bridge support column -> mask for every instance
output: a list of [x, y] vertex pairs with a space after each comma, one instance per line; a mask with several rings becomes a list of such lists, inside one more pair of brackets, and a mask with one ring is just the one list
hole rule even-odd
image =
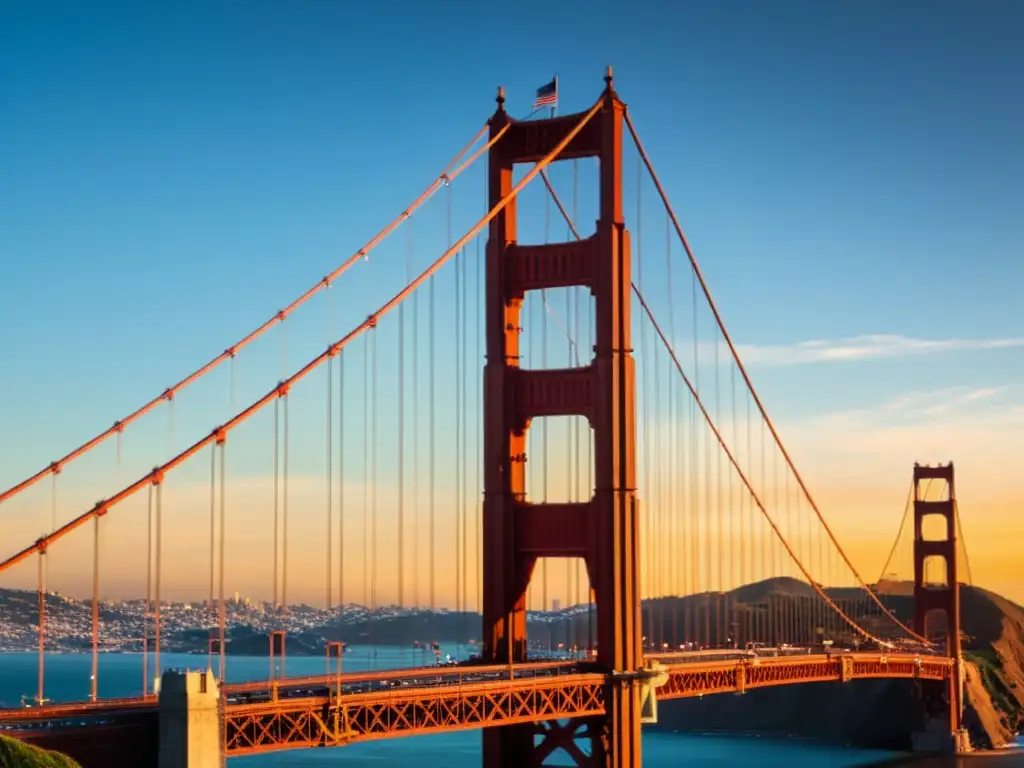
[[[960, 604], [957, 549], [957, 513], [953, 462], [947, 465], [927, 466], [915, 464], [913, 476], [914, 532], [914, 629], [920, 635], [928, 637], [928, 617], [934, 612], [944, 614], [946, 625], [946, 652], [954, 661], [948, 692], [948, 724], [914, 736], [915, 750], [928, 751], [970, 751], [969, 737], [963, 726], [964, 686], [964, 672], [961, 641]], [[940, 583], [927, 582], [926, 564], [934, 559], [943, 563], [945, 579]], [[925, 525], [929, 518], [941, 522], [941, 529]], [[940, 750], [934, 750], [938, 731], [943, 731]], [[944, 487], [932, 488], [933, 481], [937, 481]], [[927, 483], [922, 491], [922, 482]]]
[[[597, 157], [600, 163], [600, 211], [594, 235], [578, 242], [518, 245], [514, 201], [491, 220], [487, 248], [486, 330], [487, 358], [484, 374], [483, 657], [491, 663], [514, 663], [526, 660], [526, 592], [536, 561], [542, 557], [576, 557], [585, 559], [596, 603], [598, 665], [607, 676], [604, 692], [605, 717], [570, 722], [570, 727], [530, 724], [484, 729], [484, 764], [489, 768], [529, 768], [543, 764], [553, 752], [575, 764], [607, 768], [640, 768], [640, 744], [642, 665], [639, 577], [639, 512], [635, 474], [635, 371], [630, 339], [631, 279], [629, 237], [622, 216], [621, 158], [624, 106], [613, 89], [610, 69], [600, 111], [567, 144], [558, 159]], [[588, 287], [595, 301], [594, 360], [575, 368], [524, 371], [519, 364], [520, 311], [526, 291], [575, 286]], [[591, 499], [577, 503], [549, 504], [526, 499], [526, 434], [534, 417], [584, 415], [594, 432], [594, 487]], [[489, 202], [491, 209], [511, 191], [514, 164], [535, 162], [550, 153], [580, 124], [583, 114], [523, 122], [513, 121], [504, 110], [502, 93], [490, 124], [491, 137], [506, 131], [489, 153]], [[589, 757], [575, 746], [576, 739], [591, 742]]]
[[212, 672], [179, 672], [169, 671], [164, 673], [160, 681], [159, 704], [159, 768], [222, 768], [223, 756], [219, 702], [220, 694], [218, 682]]

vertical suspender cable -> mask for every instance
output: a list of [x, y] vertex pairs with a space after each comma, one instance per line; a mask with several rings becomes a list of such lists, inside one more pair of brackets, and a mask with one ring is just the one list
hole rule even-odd
[[[664, 473], [661, 428], [663, 421], [660, 392], [661, 377], [658, 353], [656, 349], [653, 355], [652, 372], [654, 389], [653, 394], [653, 417], [654, 431], [654, 455], [657, 466], [654, 476], [654, 483], [656, 487], [649, 490], [656, 510], [655, 521], [656, 529], [660, 532], [664, 530], [665, 520], [665, 503], [663, 491], [664, 481]], [[667, 593], [664, 537], [660, 535], [654, 548], [658, 605], [657, 618], [657, 631], [655, 635], [660, 651], [665, 643], [665, 609]]]
[[[326, 404], [326, 414], [325, 421], [326, 431], [326, 521], [325, 608], [329, 612], [333, 607], [332, 583], [333, 579], [333, 417], [333, 356], [327, 359]], [[327, 289], [328, 305], [327, 344], [330, 345], [333, 334], [333, 293], [329, 282]]]
[[[167, 487], [167, 477], [161, 472], [156, 492], [156, 500], [155, 523], [156, 528], [154, 545], [155, 549], [155, 605], [154, 628], [154, 674], [158, 680], [162, 673], [160, 665], [160, 657], [162, 626], [161, 582], [162, 578], [162, 524], [163, 512], [165, 504], [170, 505], [170, 493]], [[174, 456], [177, 452], [176, 433], [176, 401], [172, 395], [168, 402], [168, 451], [170, 456]]]
[[[692, 642], [699, 642], [699, 607], [695, 598], [700, 592], [700, 571], [699, 562], [700, 540], [700, 509], [701, 501], [699, 480], [700, 468], [700, 439], [702, 427], [698, 425], [696, 403], [691, 396], [690, 401], [691, 446], [690, 477], [691, 496], [690, 537], [689, 557], [691, 562], [690, 575], [694, 606], [693, 607]], [[695, 388], [700, 391], [699, 378], [698, 313], [696, 299], [696, 277], [691, 271], [692, 284], [691, 288], [694, 376]]]
[[[398, 443], [397, 456], [398, 491], [397, 510], [397, 598], [399, 606], [405, 607], [405, 507], [405, 443], [404, 438], [405, 424], [405, 302], [401, 302], [398, 309], [398, 398], [397, 407], [398, 411], [397, 436]], [[406, 266], [406, 286], [410, 281], [410, 258], [407, 253]]]
[[218, 634], [219, 658], [218, 677], [222, 683], [226, 677], [226, 651], [225, 646], [226, 636], [225, 569], [226, 517], [226, 436], [222, 436], [219, 442], [220, 448], [220, 515], [219, 526], [220, 530], [219, 543], [218, 606]]
[[[419, 443], [420, 401], [419, 374], [419, 355], [418, 330], [419, 320], [418, 299], [419, 291], [415, 291], [411, 297], [413, 321], [412, 325], [412, 455], [413, 543], [413, 603], [417, 608], [422, 605], [419, 586], [421, 578], [419, 568], [420, 543], [419, 534], [420, 515], [419, 486], [420, 475], [419, 464], [420, 447]], [[413, 222], [411, 218], [407, 221], [408, 233], [407, 279], [411, 282], [413, 271], [414, 250], [413, 229]]]
[[[479, 369], [476, 375], [477, 387], [476, 385], [477, 396], [474, 408], [476, 415], [475, 433], [474, 468], [475, 482], [474, 518], [475, 528], [474, 533], [475, 551], [476, 607], [477, 613], [482, 613], [482, 543], [481, 539], [482, 517], [482, 420], [483, 398], [483, 378]], [[482, 364], [482, 348], [481, 344], [483, 273], [483, 267], [480, 243], [482, 238], [478, 235], [476, 239], [476, 250], [475, 259], [476, 263], [475, 322], [475, 361], [478, 366]]]
[[154, 487], [151, 483], [148, 490], [147, 524], [146, 535], [147, 576], [146, 581], [146, 607], [144, 612], [142, 628], [143, 634], [143, 691], [145, 696], [149, 691], [149, 679], [147, 670], [148, 664], [148, 642], [149, 624], [152, 617], [153, 608], [152, 597], [152, 570], [153, 536], [154, 496]]
[[[594, 471], [593, 438], [592, 429], [588, 421], [584, 425], [586, 439], [585, 448], [586, 464], [586, 497], [588, 501], [594, 497]], [[575, 158], [573, 164], [572, 231], [576, 232], [579, 222], [579, 159]], [[590, 583], [589, 572], [585, 571], [588, 577], [588, 638], [587, 645], [588, 651], [592, 652], [594, 647], [594, 610], [593, 587]], [[583, 293], [587, 308], [587, 335], [589, 348], [593, 346], [593, 331], [594, 327], [593, 310], [593, 301], [588, 291]], [[576, 341], [578, 357], [581, 341], [581, 337], [577, 331]], [[589, 362], [589, 349], [586, 354]]]
[[[735, 648], [737, 627], [736, 598], [735, 590], [743, 583], [742, 573], [745, 568], [743, 548], [742, 517], [737, 521], [736, 499], [733, 491], [735, 487], [732, 476], [730, 471], [729, 493], [730, 527], [730, 588], [731, 592], [729, 618], [730, 624], [728, 633]], [[737, 410], [737, 395], [735, 366], [730, 366], [731, 382], [731, 408], [733, 428], [733, 444], [738, 452], [740, 443]], [[737, 532], [739, 541], [739, 551], [737, 554]], [[737, 568], [737, 557], [740, 563]]]
[[[580, 310], [581, 296], [589, 302], [589, 292], [582, 294], [579, 286], [573, 286], [573, 293], [574, 315], [573, 319], [575, 328], [570, 340], [570, 348], [574, 354], [574, 363], [577, 368], [581, 366], [580, 346], [582, 337], [580, 327]], [[576, 433], [574, 463], [576, 468], [575, 501], [581, 501], [580, 485], [582, 472], [580, 462], [581, 446], [583, 436], [580, 431], [582, 427], [589, 436], [589, 424], [577, 418], [574, 429]], [[576, 593], [574, 603], [581, 605], [583, 577], [585, 572], [583, 558], [577, 558], [575, 563], [576, 569]], [[573, 213], [575, 217], [577, 202], [576, 197], [578, 192], [577, 165], [578, 160], [573, 161]], [[589, 647], [591, 634], [589, 588], [588, 590], [588, 611], [587, 642]], [[586, 456], [586, 461], [589, 466], [589, 441]], [[590, 497], [589, 491], [585, 497], [588, 502]]]
[[38, 653], [37, 676], [37, 706], [43, 706], [44, 701], [45, 638], [46, 610], [46, 583], [45, 579], [46, 569], [45, 559], [46, 555], [46, 549], [42, 547], [39, 551], [37, 579], [38, 605]]
[[206, 609], [212, 613], [214, 609], [215, 579], [215, 530], [216, 520], [215, 483], [216, 461], [216, 444], [212, 443], [210, 449], [210, 507], [209, 530], [209, 597]]
[[279, 482], [280, 474], [280, 418], [281, 398], [279, 394], [274, 404], [274, 474], [273, 493], [274, 497], [273, 506], [273, 607], [275, 612], [280, 608], [279, 596], [279, 560], [280, 556], [279, 535], [279, 514], [280, 492]]
[[[464, 542], [462, 538], [462, 521], [464, 511], [462, 501], [462, 451], [461, 428], [462, 424], [461, 371], [462, 360], [461, 347], [461, 309], [460, 304], [461, 268], [464, 257], [463, 248], [454, 255], [454, 289], [452, 299], [454, 307], [454, 355], [455, 359], [454, 382], [455, 396], [454, 441], [454, 481], [455, 515], [454, 535], [455, 539], [455, 591], [454, 595], [457, 621], [461, 618], [461, 613], [463, 608], [461, 591]], [[457, 658], [461, 650], [462, 640], [460, 632], [457, 641]], [[449, 186], [449, 222], [451, 218], [451, 190]]]
[[[368, 338], [371, 342], [371, 375], [372, 379], [371, 394], [371, 431], [372, 441], [370, 491], [371, 495], [370, 523], [371, 524], [371, 643], [373, 640], [373, 634], [372, 629], [378, 608], [377, 593], [377, 543], [378, 521], [377, 492], [378, 423], [377, 414], [378, 392], [377, 362], [378, 358], [377, 349], [378, 326], [374, 326]], [[378, 655], [374, 647], [373, 656], [375, 662]]]
[[326, 428], [326, 552], [325, 575], [325, 610], [330, 611], [333, 607], [332, 583], [333, 579], [333, 453], [333, 383], [332, 379], [333, 363], [333, 356], [327, 359], [326, 414], [325, 422]]
[[[779, 499], [779, 489], [778, 456], [777, 452], [773, 452], [773, 457], [772, 461], [773, 469], [773, 482], [772, 491], [773, 505], [776, 510], [780, 508]], [[774, 562], [774, 555], [777, 549], [773, 541], [773, 571], [772, 576], [779, 578], [782, 574], [780, 570], [776, 569]], [[773, 621], [775, 625], [772, 630], [774, 635], [777, 637], [779, 633], [779, 628], [777, 618], [773, 616]]]
[[[651, 423], [649, 416], [650, 407], [648, 365], [647, 324], [641, 320], [640, 333], [641, 365], [640, 373], [643, 384], [642, 410], [643, 438], [641, 445], [641, 456], [643, 467], [644, 493], [651, 495], [650, 448]], [[649, 607], [655, 605], [655, 585], [657, 581], [657, 546], [649, 544], [641, 560], [642, 594], [646, 594], [649, 600]], [[637, 278], [642, 292], [644, 283], [642, 251], [641, 202], [641, 166], [638, 160], [636, 204], [636, 229], [634, 238], [637, 264]], [[646, 531], [651, 531], [651, 507], [648, 503], [642, 518]], [[652, 615], [649, 609], [648, 616], [647, 631], [653, 639], [654, 635]], [[653, 543], [657, 540], [654, 536], [648, 536], [645, 541]]]
[[[572, 416], [565, 419], [567, 434], [567, 453], [569, 460], [568, 485], [569, 492], [568, 497], [571, 502], [577, 501], [578, 465], [576, 459], [578, 455], [578, 433], [574, 426]], [[572, 367], [571, 357], [572, 351], [572, 333], [573, 299], [574, 289], [569, 289], [566, 293], [567, 361], [566, 367]], [[566, 592], [567, 596], [566, 605], [575, 608], [576, 586], [575, 578], [576, 574], [572, 559], [566, 558]], [[575, 617], [575, 610], [569, 616], [569, 644], [574, 653], [578, 647]]]
[[428, 315], [428, 332], [429, 336], [428, 349], [428, 469], [429, 473], [428, 494], [429, 560], [429, 597], [432, 621], [436, 618], [436, 454], [436, 378], [435, 329], [436, 279], [432, 274], [429, 280]]
[[[761, 481], [761, 493], [767, 498], [767, 448], [764, 419], [761, 419], [761, 428], [760, 457]], [[771, 536], [766, 528], [761, 539], [761, 550], [765, 579], [769, 578], [772, 574], [770, 546]], [[767, 642], [768, 622], [766, 612], [764, 628], [764, 641]]]
[[460, 328], [462, 338], [461, 387], [462, 415], [461, 426], [462, 434], [461, 438], [462, 452], [461, 460], [462, 470], [462, 539], [463, 543], [462, 558], [462, 599], [463, 611], [469, 613], [468, 593], [469, 573], [468, 568], [469, 546], [469, 528], [468, 524], [469, 514], [468, 493], [469, 489], [468, 402], [468, 388], [467, 371], [469, 363], [468, 307], [467, 300], [468, 268], [469, 255], [466, 246], [463, 247], [461, 284], [462, 290], [460, 302], [462, 306], [461, 315], [463, 321]]
[[101, 516], [97, 515], [94, 519], [93, 558], [92, 591], [92, 650], [90, 684], [90, 700], [95, 702], [97, 698], [98, 672], [98, 632], [99, 604], [98, 600], [99, 586], [100, 532], [99, 528]]
[[345, 357], [345, 351], [343, 347], [338, 354], [338, 442], [339, 448], [338, 457], [339, 491], [338, 517], [338, 577], [339, 621], [343, 619], [345, 607], [345, 493], [345, 415], [344, 383], [345, 373], [344, 361]]
[[[748, 520], [746, 546], [749, 550], [751, 571], [751, 583], [758, 581], [757, 544], [757, 510], [750, 493], [743, 493], [743, 503]], [[754, 451], [751, 422], [751, 399], [749, 395], [746, 399], [746, 466], [750, 467], [753, 475]], [[748, 606], [748, 612], [751, 621], [746, 624], [746, 641], [757, 640], [756, 629], [753, 623], [754, 614], [750, 612], [755, 606]]]
[[[370, 588], [370, 534], [369, 530], [370, 506], [370, 416], [370, 343], [374, 335], [372, 327], [369, 332], [363, 336], [363, 394], [362, 427], [363, 455], [362, 459], [363, 479], [363, 524], [362, 529], [363, 551], [363, 604], [367, 609], [371, 609]], [[373, 641], [372, 628], [372, 610], [370, 610], [369, 622], [370, 630], [370, 645]]]
[[[724, 576], [723, 527], [724, 513], [723, 504], [724, 496], [722, 486], [722, 451], [716, 451], [715, 484], [715, 489], [717, 520], [717, 542], [715, 552], [715, 557], [717, 561], [716, 608], [716, 622], [715, 631], [718, 636], [717, 641], [720, 645], [724, 633], [721, 597], [724, 590]], [[716, 333], [715, 342], [715, 401], [714, 406], [716, 423], [721, 423], [721, 401], [719, 344]]]
[[[668, 449], [665, 453], [669, 464], [669, 471], [666, 477], [668, 502], [666, 527], [660, 538], [666, 541], [668, 593], [674, 596], [678, 594], [676, 588], [679, 559], [672, 550], [673, 545], [676, 540], [677, 518], [676, 474], [675, 469], [677, 465], [676, 442], [673, 438], [673, 431], [677, 416], [675, 390], [673, 377], [668, 377], [668, 427], [665, 431], [668, 442]], [[666, 235], [665, 242], [666, 276], [669, 331], [673, 349], [677, 347], [677, 343], [673, 295], [673, 284], [671, 264], [671, 244], [669, 222], [666, 215]], [[678, 646], [678, 600], [672, 599], [671, 605], [672, 615], [672, 643]]]
[[281, 543], [282, 547], [281, 558], [281, 598], [282, 606], [287, 612], [288, 608], [287, 590], [288, 576], [289, 532], [288, 520], [289, 504], [289, 445], [290, 441], [289, 418], [289, 407], [290, 395], [286, 392], [283, 397], [283, 431], [282, 464], [282, 522]]
[[155, 593], [154, 608], [154, 672], [158, 679], [161, 674], [160, 660], [161, 642], [161, 620], [162, 598], [161, 594], [162, 560], [162, 521], [163, 477], [156, 486], [155, 531], [155, 564], [154, 589]]
[[[542, 462], [542, 503], [546, 504], [549, 498], [548, 493], [549, 458], [548, 447], [549, 443], [548, 436], [550, 424], [550, 419], [545, 419], [543, 423], [542, 448], [543, 457]], [[548, 369], [547, 310], [547, 289], [541, 289], [541, 306], [540, 310], [541, 316], [541, 369]], [[552, 605], [549, 600], [548, 577], [548, 558], [543, 558], [542, 563], [542, 610], [546, 612], [552, 610]]]
[[[539, 454], [537, 447], [541, 440], [540, 426], [531, 422], [526, 433], [528, 462], [525, 469], [527, 492], [531, 500], [538, 495], [541, 481], [538, 477], [543, 468], [543, 462], [535, 459]], [[524, 329], [527, 337], [525, 354], [520, 350], [520, 367], [524, 365], [531, 370], [538, 366], [538, 347], [536, 337], [538, 324], [533, 320], [535, 301], [524, 301], [522, 306], [525, 310]], [[527, 609], [537, 610], [535, 579], [531, 578], [527, 584]], [[551, 631], [549, 622], [548, 626], [549, 650], [551, 650]], [[542, 603], [540, 611], [547, 611]]]
[[[580, 477], [579, 450], [581, 437], [576, 420], [572, 417], [565, 420], [569, 431], [569, 446], [570, 469], [569, 473], [570, 491], [569, 498], [571, 502], [579, 502], [579, 481]], [[580, 643], [578, 629], [576, 625], [576, 609], [579, 605], [579, 558], [566, 560], [567, 570], [567, 581], [570, 587], [568, 604], [573, 607], [570, 622], [572, 633], [572, 648], [575, 653]], [[566, 294], [567, 358], [567, 368], [574, 366], [573, 356], [574, 339], [578, 337], [578, 289], [573, 285]]]
[[[798, 540], [792, 520], [790, 500], [791, 501], [789, 481], [790, 477], [788, 472], [783, 472], [783, 513], [787, 538], [796, 548]], [[795, 643], [795, 605], [792, 595], [785, 600], [789, 608], [785, 628], [785, 635], [784, 640], [789, 643]]]

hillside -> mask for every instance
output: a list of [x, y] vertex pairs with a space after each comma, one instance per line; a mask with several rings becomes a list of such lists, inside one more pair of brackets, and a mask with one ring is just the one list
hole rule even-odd
[[50, 752], [28, 744], [0, 735], [0, 768], [79, 768], [78, 764], [70, 758], [54, 752]]

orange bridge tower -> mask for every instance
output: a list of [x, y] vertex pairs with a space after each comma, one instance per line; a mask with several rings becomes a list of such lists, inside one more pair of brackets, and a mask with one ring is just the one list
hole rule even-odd
[[[526, 660], [526, 592], [535, 563], [541, 557], [583, 557], [596, 599], [598, 664], [606, 677], [603, 696], [606, 715], [583, 722], [526, 724], [487, 729], [484, 733], [484, 764], [490, 768], [524, 768], [541, 765], [554, 749], [562, 748], [580, 765], [628, 768], [640, 767], [640, 693], [643, 668], [639, 583], [639, 515], [635, 473], [635, 366], [630, 343], [631, 269], [629, 238], [623, 219], [621, 181], [623, 117], [625, 106], [614, 91], [610, 67], [599, 111], [568, 144], [558, 159], [597, 157], [600, 163], [600, 211], [594, 236], [573, 243], [518, 245], [515, 200], [491, 220], [486, 255], [486, 362], [484, 372], [484, 448], [483, 567], [484, 658], [494, 663], [514, 663]], [[526, 291], [569, 286], [586, 286], [594, 297], [596, 318], [594, 358], [582, 368], [527, 370], [519, 366], [520, 311]], [[596, 488], [588, 502], [541, 504], [526, 498], [526, 435], [533, 417], [584, 415], [593, 429]], [[489, 203], [491, 208], [511, 192], [514, 164], [536, 162], [555, 149], [587, 115], [580, 114], [530, 121], [515, 121], [506, 114], [500, 90], [497, 109], [490, 121], [491, 138], [506, 130], [489, 152]], [[588, 738], [593, 748], [589, 761], [575, 743], [576, 738]]]
[[[913, 476], [914, 532], [914, 628], [917, 633], [928, 637], [928, 617], [934, 613], [944, 614], [946, 629], [946, 653], [955, 661], [949, 693], [949, 715], [950, 727], [954, 736], [960, 734], [963, 726], [963, 663], [961, 643], [960, 597], [957, 552], [957, 510], [953, 462], [946, 465], [926, 466], [915, 464]], [[931, 584], [928, 580], [931, 562], [940, 565], [945, 578]], [[937, 493], [928, 493], [934, 500], [927, 500], [925, 496], [934, 480], [942, 484]], [[923, 492], [921, 482], [928, 482]]]

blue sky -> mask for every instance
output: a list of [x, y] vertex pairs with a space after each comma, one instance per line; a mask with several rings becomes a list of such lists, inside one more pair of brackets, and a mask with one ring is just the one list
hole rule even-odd
[[[179, 3], [166, 8], [130, 3], [22, 3], [0, 8], [0, 309], [3, 419], [0, 485], [10, 486], [196, 367], [313, 284], [409, 203], [490, 114], [496, 85], [505, 85], [512, 114], [528, 113], [534, 89], [559, 73], [563, 111], [584, 109], [597, 97], [608, 62], [679, 214], [734, 337], [743, 344], [773, 413], [797, 432], [850, 413], [892, 414], [913, 393], [946, 399], [947, 408], [915, 411], [914, 419], [934, 421], [957, 401], [982, 410], [994, 424], [1020, 401], [1024, 230], [1024, 104], [1019, 100], [1024, 12], [1018, 3], [824, 3], [795, 1], [783, 3], [519, 3], [512, 9], [477, 3], [370, 3]], [[406, 237], [396, 235], [332, 307], [289, 326], [287, 369], [321, 350], [328, 334], [360, 319], [403, 278]], [[443, 192], [415, 223], [415, 263], [422, 266], [446, 241]], [[276, 340], [241, 375], [236, 405], [267, 388], [280, 373]], [[480, 168], [452, 187], [456, 235], [483, 211]], [[180, 443], [212, 426], [228, 404], [211, 396], [175, 427]], [[540, 239], [540, 196], [522, 202], [524, 234]], [[663, 223], [645, 209], [645, 243], [663, 243]], [[552, 175], [568, 200], [571, 171], [558, 167]], [[817, 340], [822, 353], [794, 352], [794, 345]], [[1013, 431], [980, 442], [1013, 441]]]

